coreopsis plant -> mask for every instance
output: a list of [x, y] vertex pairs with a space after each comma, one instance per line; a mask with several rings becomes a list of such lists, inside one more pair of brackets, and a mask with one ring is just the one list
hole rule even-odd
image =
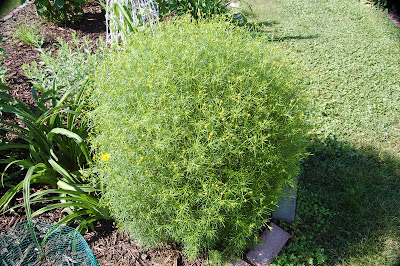
[[148, 31], [139, 32], [130, 38], [124, 48], [109, 52], [103, 64], [94, 71], [94, 89], [91, 94], [92, 111], [89, 117], [96, 136], [90, 140], [96, 152], [96, 161], [101, 183], [106, 190], [102, 202], [110, 207], [111, 212], [121, 228], [128, 232], [134, 239], [145, 246], [157, 246], [174, 241], [183, 244], [185, 252], [192, 258], [205, 251], [217, 250], [226, 256], [241, 255], [245, 249], [257, 241], [258, 232], [268, 222], [281, 194], [282, 185], [294, 185], [294, 180], [299, 171], [300, 160], [305, 156], [305, 102], [292, 72], [279, 55], [279, 50], [265, 37], [243, 28], [236, 28], [230, 23], [222, 19], [199, 20], [195, 23], [189, 18], [181, 18], [160, 25], [160, 30], [154, 36]]

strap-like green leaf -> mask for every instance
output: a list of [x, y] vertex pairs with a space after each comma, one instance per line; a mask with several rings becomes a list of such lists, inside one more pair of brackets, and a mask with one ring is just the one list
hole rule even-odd
[[75, 141], [78, 145], [82, 143], [83, 141], [83, 139], [78, 135], [77, 134], [65, 129], [61, 128], [54, 128], [47, 135], [49, 140], [52, 141], [54, 135], [57, 134], [66, 136], [75, 140]]
[[0, 198], [0, 211], [3, 211], [14, 197], [22, 188], [23, 186], [23, 181], [21, 181], [21, 182], [10, 189]]
[[11, 95], [8, 95], [10, 94], [4, 92], [0, 92], [0, 100], [3, 100], [8, 101], [12, 99]]
[[64, 178], [69, 182], [71, 183], [75, 183], [77, 180], [74, 179], [65, 169], [52, 159], [49, 159], [48, 161], [55, 171], [57, 172]]
[[2, 83], [0, 83], [0, 90], [13, 90], [13, 89], [6, 85]]
[[43, 252], [42, 246], [40, 245], [35, 233], [33, 225], [32, 216], [30, 205], [30, 187], [32, 176], [36, 169], [39, 169], [45, 167], [43, 164], [37, 164], [37, 165], [30, 167], [23, 181], [23, 195], [25, 211], [26, 213], [28, 226], [31, 232], [31, 236], [35, 243], [36, 248], [38, 248], [40, 257], [42, 256]]
[[66, 129], [62, 128], [53, 128], [48, 134], [48, 138], [51, 142], [55, 134], [63, 135], [74, 140], [79, 146], [81, 149], [88, 163], [89, 162], [90, 164], [91, 160], [87, 146], [81, 137], [77, 134]]
[[6, 150], [23, 149], [29, 149], [29, 145], [28, 144], [12, 143], [7, 143], [5, 144], [0, 146], [0, 151]]

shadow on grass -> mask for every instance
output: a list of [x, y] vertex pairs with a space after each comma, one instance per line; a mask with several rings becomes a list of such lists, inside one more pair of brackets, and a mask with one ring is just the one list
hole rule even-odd
[[330, 265], [339, 263], [363, 265], [400, 265], [400, 162], [392, 159], [381, 159], [380, 155], [373, 151], [363, 151], [357, 150], [348, 144], [331, 139], [323, 143], [313, 143], [310, 148], [311, 155], [303, 165], [303, 172], [299, 181], [296, 220], [292, 225], [281, 225], [292, 234], [291, 239], [279, 257], [282, 263], [308, 261], [312, 259], [314, 264]]
[[314, 39], [319, 37], [319, 35], [309, 35], [305, 36], [301, 35], [287, 36], [282, 36], [276, 35], [273, 29], [272, 28], [279, 23], [275, 21], [267, 21], [263, 22], [260, 22], [256, 23], [250, 22], [246, 22], [243, 26], [249, 29], [258, 35], [269, 35], [270, 37], [270, 41], [273, 42], [278, 42], [290, 40], [303, 40]]

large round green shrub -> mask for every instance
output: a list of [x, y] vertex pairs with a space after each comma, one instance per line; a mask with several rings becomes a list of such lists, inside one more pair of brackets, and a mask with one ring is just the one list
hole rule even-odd
[[245, 29], [238, 29], [227, 22], [216, 19], [195, 23], [186, 18], [160, 25], [160, 30], [153, 36], [145, 32], [140, 32], [132, 37], [124, 49], [110, 52], [104, 63], [95, 73], [95, 84], [91, 99], [95, 109], [89, 114], [96, 134], [92, 141], [96, 154], [100, 179], [105, 188], [104, 202], [108, 204], [115, 219], [135, 240], [146, 246], [156, 246], [174, 241], [183, 244], [185, 252], [192, 257], [203, 251], [217, 249], [228, 255], [241, 255], [244, 249], [257, 240], [258, 231], [268, 222], [284, 184], [293, 184], [293, 180], [299, 171], [299, 162], [304, 156], [304, 101], [294, 83], [293, 76], [278, 55], [278, 50], [267, 39]]

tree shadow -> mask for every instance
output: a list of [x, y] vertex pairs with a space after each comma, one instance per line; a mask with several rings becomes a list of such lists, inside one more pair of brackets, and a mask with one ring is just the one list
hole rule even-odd
[[285, 36], [281, 36], [274, 31], [273, 27], [279, 24], [277, 21], [265, 21], [263, 22], [256, 22], [258, 23], [250, 22], [246, 22], [241, 25], [239, 25], [247, 28], [254, 33], [259, 36], [266, 35], [270, 37], [269, 40], [272, 42], [281, 42], [289, 40], [305, 40], [318, 38], [319, 36], [318, 34], [314, 35], [309, 35], [305, 36], [301, 35]]
[[81, 20], [79, 22], [75, 24], [69, 27], [75, 30], [78, 30], [84, 33], [101, 33], [105, 32], [106, 25], [105, 24], [105, 11], [101, 9], [101, 12], [89, 11], [84, 13]]
[[292, 234], [291, 242], [301, 243], [300, 238], [306, 236], [312, 244], [308, 247], [311, 252], [322, 249], [327, 258], [327, 264], [339, 264], [346, 261], [350, 258], [360, 264], [400, 265], [400, 161], [389, 157], [383, 158], [382, 154], [372, 149], [357, 150], [350, 144], [330, 138], [321, 142], [313, 142], [309, 149], [312, 154], [303, 164], [303, 170], [299, 180], [296, 220], [293, 225], [285, 225]]

